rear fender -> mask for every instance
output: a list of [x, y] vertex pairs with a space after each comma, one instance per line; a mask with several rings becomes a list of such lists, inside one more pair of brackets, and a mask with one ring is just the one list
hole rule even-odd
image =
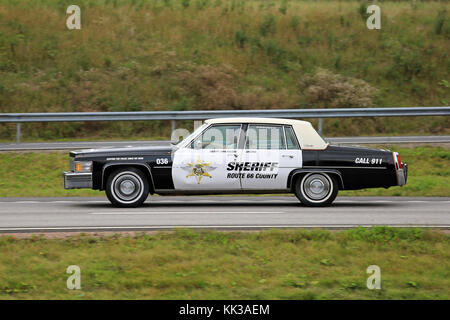
[[316, 170], [316, 168], [310, 169], [296, 169], [292, 171], [291, 172], [288, 177], [287, 186], [287, 188], [292, 190], [293, 187], [292, 182], [300, 175], [307, 173], [315, 172], [320, 173], [326, 173], [331, 174], [336, 176], [339, 184], [339, 189], [344, 189], [344, 183], [342, 175], [338, 170], [332, 169], [321, 169], [319, 166]]

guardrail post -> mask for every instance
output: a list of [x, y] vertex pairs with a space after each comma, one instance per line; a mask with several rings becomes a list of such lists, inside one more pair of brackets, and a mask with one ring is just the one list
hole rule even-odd
[[318, 132], [321, 136], [322, 134], [322, 120], [324, 119], [320, 118], [318, 120]]
[[19, 144], [20, 144], [21, 140], [21, 123], [19, 122], [17, 122], [16, 129], [16, 143]]
[[172, 133], [175, 131], [176, 127], [176, 120], [171, 120], [171, 129]]
[[202, 124], [203, 122], [200, 120], [194, 120], [194, 129], [193, 129], [194, 131], [199, 128]]

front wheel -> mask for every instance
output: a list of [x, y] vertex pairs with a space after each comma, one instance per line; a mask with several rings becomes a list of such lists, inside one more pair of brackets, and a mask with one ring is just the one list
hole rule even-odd
[[138, 169], [131, 167], [120, 168], [111, 173], [108, 178], [106, 186], [106, 194], [110, 202], [117, 207], [136, 207], [142, 204], [147, 199], [149, 192], [149, 185], [145, 175]]
[[303, 204], [307, 206], [329, 206], [335, 199], [337, 195], [338, 191], [338, 185], [335, 177], [324, 173], [312, 172], [314, 173], [309, 173], [302, 177], [296, 180], [295, 187], [294, 191], [296, 196], [301, 202]]

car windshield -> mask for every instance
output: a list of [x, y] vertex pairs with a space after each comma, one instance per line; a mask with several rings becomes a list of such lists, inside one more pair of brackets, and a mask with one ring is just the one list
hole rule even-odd
[[179, 141], [179, 142], [174, 145], [179, 147], [183, 145], [191, 140], [196, 136], [202, 132], [208, 125], [206, 123], [202, 125], [195, 130], [189, 135], [184, 139]]

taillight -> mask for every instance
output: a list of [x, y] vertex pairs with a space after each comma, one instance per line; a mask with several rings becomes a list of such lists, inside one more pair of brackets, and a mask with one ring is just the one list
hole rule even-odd
[[400, 169], [402, 169], [402, 164], [398, 153], [396, 153], [396, 157], [399, 170]]

